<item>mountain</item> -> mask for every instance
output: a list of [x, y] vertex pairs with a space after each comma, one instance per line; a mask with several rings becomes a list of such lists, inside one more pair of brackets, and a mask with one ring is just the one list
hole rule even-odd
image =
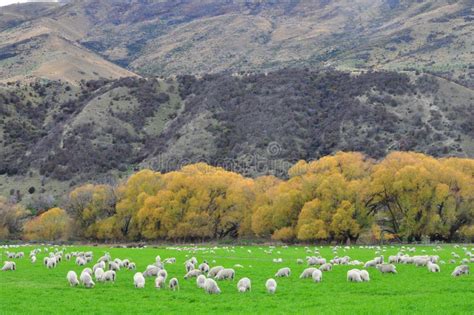
[[[62, 76], [71, 81], [100, 78], [116, 78], [132, 74], [151, 75], [201, 74], [228, 71], [268, 71], [290, 66], [333, 67], [345, 70], [363, 69], [386, 70], [416, 70], [432, 72], [472, 88], [474, 75], [472, 59], [474, 16], [471, 0], [342, 0], [229, 1], [211, 0], [195, 1], [185, 0], [161, 1], [129, 0], [107, 1], [77, 0], [45, 12], [39, 11], [36, 18], [0, 32], [0, 57], [10, 66], [1, 73], [4, 80], [29, 75], [56, 79]], [[75, 65], [64, 70], [57, 70], [70, 62]], [[22, 50], [16, 54], [16, 44]], [[20, 60], [21, 65], [10, 65]], [[114, 66], [119, 64], [124, 70]]]
[[[437, 156], [474, 156], [474, 109], [474, 91], [444, 79], [430, 75], [389, 72], [348, 73], [331, 70], [284, 69], [266, 74], [237, 75], [216, 74], [199, 77], [187, 75], [165, 80], [153, 78], [129, 78], [83, 82], [79, 85], [56, 81], [17, 82], [0, 86], [0, 122], [3, 127], [0, 132], [0, 194], [5, 195], [18, 190], [22, 195], [37, 198], [43, 194], [60, 195], [74, 185], [88, 181], [113, 182], [135, 170], [146, 167], [168, 172], [191, 162], [204, 161], [252, 176], [270, 173], [285, 178], [289, 165], [301, 159], [311, 160], [338, 151], [362, 151], [374, 158], [379, 158], [394, 150], [413, 150]], [[37, 193], [30, 196], [29, 189]]]

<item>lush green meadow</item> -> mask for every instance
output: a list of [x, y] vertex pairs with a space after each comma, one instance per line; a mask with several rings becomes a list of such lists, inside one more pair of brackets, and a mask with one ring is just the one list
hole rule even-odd
[[[43, 246], [8, 249], [13, 252], [25, 251], [25, 258], [13, 260], [17, 263], [17, 271], [0, 272], [0, 314], [72, 313], [103, 314], [133, 314], [154, 313], [207, 314], [212, 313], [233, 314], [286, 314], [290, 313], [303, 314], [356, 314], [474, 314], [474, 275], [455, 278], [450, 275], [455, 266], [460, 265], [460, 258], [455, 265], [449, 263], [453, 251], [465, 258], [463, 248], [443, 245], [441, 250], [435, 252], [435, 246], [417, 246], [416, 252], [410, 255], [438, 254], [447, 264], [440, 264], [442, 273], [429, 273], [426, 267], [416, 267], [412, 265], [397, 265], [398, 274], [382, 274], [374, 268], [369, 268], [371, 281], [363, 283], [347, 283], [346, 272], [350, 269], [363, 267], [347, 266], [335, 266], [331, 272], [324, 272], [322, 283], [315, 283], [310, 279], [299, 279], [299, 275], [306, 266], [297, 264], [295, 259], [312, 255], [303, 246], [276, 247], [270, 255], [268, 246], [197, 247], [198, 250], [191, 250], [187, 247], [168, 248], [164, 247], [131, 248], [87, 247], [67, 247], [65, 252], [93, 250], [94, 260], [86, 266], [91, 268], [96, 260], [107, 251], [114, 258], [129, 259], [137, 264], [137, 271], [143, 271], [148, 264], [153, 264], [158, 254], [161, 258], [176, 257], [177, 263], [165, 265], [170, 277], [178, 277], [181, 290], [174, 292], [168, 289], [158, 290], [154, 288], [154, 278], [147, 278], [146, 289], [134, 289], [133, 276], [136, 271], [120, 270], [115, 283], [96, 283], [96, 288], [70, 287], [66, 279], [67, 271], [74, 270], [79, 275], [83, 268], [76, 265], [73, 259], [59, 263], [57, 268], [49, 270], [42, 263], [45, 252], [41, 252], [36, 263], [31, 264], [28, 254], [31, 249]], [[200, 262], [206, 258], [211, 266], [221, 265], [236, 269], [236, 280], [217, 282], [223, 292], [219, 295], [209, 295], [196, 287], [195, 279], [184, 280], [184, 261], [194, 255]], [[355, 246], [349, 249], [340, 248], [336, 255], [366, 261], [375, 257], [376, 249]], [[277, 278], [278, 287], [275, 295], [268, 294], [265, 289], [265, 281], [273, 276], [280, 267], [291, 267], [292, 273], [290, 278]], [[249, 277], [252, 282], [252, 291], [247, 293], [237, 293], [236, 282], [243, 277]], [[331, 247], [319, 247], [320, 254], [328, 260], [335, 256]], [[387, 246], [382, 253], [386, 258], [397, 253], [401, 247]], [[6, 259], [6, 249], [2, 249], [1, 266]], [[273, 262], [273, 258], [283, 258], [282, 264]], [[244, 268], [234, 268], [234, 264], [241, 264]], [[468, 251], [474, 246], [469, 244]]]

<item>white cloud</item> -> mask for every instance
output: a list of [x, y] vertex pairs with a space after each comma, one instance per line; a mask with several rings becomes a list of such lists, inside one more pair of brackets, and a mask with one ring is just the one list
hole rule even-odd
[[0, 7], [12, 4], [20, 3], [31, 2], [58, 2], [58, 0], [0, 0]]

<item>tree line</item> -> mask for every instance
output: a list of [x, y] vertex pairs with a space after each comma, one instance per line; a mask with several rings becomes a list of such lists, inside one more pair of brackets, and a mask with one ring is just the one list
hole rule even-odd
[[288, 170], [288, 181], [271, 176], [247, 178], [237, 173], [202, 163], [188, 165], [177, 171], [162, 174], [148, 169], [139, 171], [117, 186], [86, 184], [72, 190], [63, 204], [33, 217], [19, 204], [11, 204], [0, 198], [0, 239], [21, 238], [27, 240], [57, 240], [126, 241], [206, 241], [224, 239], [269, 239], [286, 242], [341, 242], [418, 241], [425, 239], [445, 241], [474, 241], [474, 160], [462, 158], [436, 158], [419, 153], [407, 152], [393, 152], [381, 160], [375, 160], [356, 152], [340, 152], [311, 162], [299, 161]]

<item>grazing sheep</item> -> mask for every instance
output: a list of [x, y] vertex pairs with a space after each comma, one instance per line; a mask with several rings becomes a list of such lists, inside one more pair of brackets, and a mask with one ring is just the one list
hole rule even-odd
[[231, 279], [233, 280], [235, 276], [235, 272], [234, 269], [228, 268], [227, 268], [218, 272], [216, 276], [215, 277], [216, 280], [220, 280]]
[[14, 262], [9, 261], [5, 261], [4, 264], [3, 268], [2, 266], [2, 271], [15, 271], [16, 269], [16, 263]]
[[137, 274], [136, 272], [133, 278], [134, 282], [135, 289], [136, 288], [144, 288], [145, 286], [145, 279], [142, 273], [141, 272], [137, 272]]
[[422, 266], [426, 266], [429, 260], [427, 257], [423, 257], [417, 256], [419, 257], [414, 257], [413, 259], [413, 263], [418, 267]]
[[205, 281], [204, 286], [204, 290], [209, 294], [220, 294], [221, 292], [221, 291], [216, 282], [216, 281], [210, 278], [207, 278]]
[[76, 263], [78, 266], [82, 266], [86, 264], [86, 260], [82, 257], [77, 257], [76, 259]]
[[451, 275], [455, 277], [457, 277], [463, 275], [468, 275], [469, 273], [469, 266], [465, 265], [460, 265], [455, 268]]
[[195, 269], [194, 264], [192, 262], [188, 261], [185, 264], [185, 266], [186, 272], [190, 272], [190, 271]]
[[165, 288], [166, 280], [164, 277], [160, 276], [158, 276], [155, 280], [155, 288], [160, 289], [161, 289]]
[[347, 272], [347, 281], [354, 282], [361, 282], [363, 281], [361, 277], [360, 270], [356, 269], [352, 269]]
[[129, 259], [126, 259], [122, 260], [119, 266], [122, 268], [128, 268], [128, 266], [130, 263]]
[[94, 273], [96, 270], [96, 269], [100, 268], [104, 270], [105, 270], [105, 264], [102, 260], [101, 262], [95, 264], [92, 269]]
[[115, 282], [116, 278], [116, 272], [113, 270], [107, 270], [109, 271], [105, 271], [103, 277], [103, 281], [108, 282]]
[[237, 285], [238, 292], [242, 292], [242, 293], [247, 291], [251, 291], [251, 282], [249, 278], [245, 277], [241, 279], [240, 279]]
[[440, 268], [439, 265], [436, 264], [431, 262], [432, 261], [428, 261], [427, 266], [429, 272], [440, 272]]
[[107, 263], [109, 262], [111, 258], [110, 255], [107, 254], [99, 258], [98, 262], [102, 262]]
[[322, 271], [318, 269], [315, 269], [312, 274], [312, 278], [314, 282], [321, 282], [322, 280]]
[[48, 258], [46, 265], [48, 269], [51, 269], [56, 267], [57, 263], [56, 264], [56, 259], [54, 258]]
[[303, 264], [304, 262], [304, 260], [302, 259], [298, 259], [296, 260], [297, 264]]
[[209, 271], [209, 265], [207, 263], [203, 263], [199, 265], [198, 269], [203, 273], [208, 273]]
[[392, 264], [379, 264], [375, 267], [382, 273], [392, 273], [396, 274], [397, 273], [396, 268], [396, 266]]
[[20, 258], [24, 258], [24, 252], [18, 252], [17, 254], [16, 252], [15, 258], [20, 259]]
[[275, 293], [277, 288], [277, 284], [275, 280], [273, 279], [268, 279], [266, 282], [265, 286], [268, 293], [274, 294]]
[[93, 272], [91, 268], [86, 268], [81, 272], [85, 272], [90, 273], [88, 274], [92, 276], [93, 274]]
[[71, 257], [71, 254], [66, 254], [65, 257], [67, 261], [70, 261]]
[[291, 272], [290, 268], [287, 267], [279, 269], [275, 275], [275, 277], [289, 277], [291, 273]]
[[91, 276], [87, 273], [82, 273], [80, 278], [81, 280], [81, 281], [86, 288], [91, 288], [95, 286], [95, 283], [93, 281]]
[[197, 269], [195, 269], [190, 271], [184, 276], [184, 280], [185, 279], [196, 277], [202, 274], [201, 270]]
[[366, 270], [360, 270], [359, 275], [360, 273], [360, 277], [362, 281], [366, 282], [370, 281], [370, 277], [368, 271]]
[[399, 262], [399, 258], [398, 254], [397, 256], [392, 256], [394, 255], [390, 256], [389, 257], [388, 262], [391, 263], [397, 263]]
[[7, 253], [8, 260], [9, 259], [14, 259], [15, 257], [15, 253]]
[[172, 278], [171, 280], [170, 278], [169, 284], [169, 288], [174, 291], [179, 290], [179, 283], [177, 278]]
[[99, 267], [95, 270], [94, 274], [96, 281], [101, 282], [103, 281], [103, 277], [105, 272], [104, 271], [103, 269]]
[[163, 269], [158, 272], [158, 277], [160, 277], [160, 276], [164, 278], [166, 280], [168, 276], [168, 274], [166, 270], [164, 269]]
[[216, 266], [212, 268], [211, 268], [208, 273], [208, 277], [215, 277], [218, 273], [219, 272], [225, 268], [222, 266]]
[[199, 275], [196, 280], [197, 287], [200, 288], [204, 288], [204, 284], [206, 280], [206, 277], [203, 275]]
[[37, 259], [37, 257], [35, 256], [31, 256], [30, 260], [31, 258], [31, 263], [35, 263]]
[[364, 268], [375, 267], [376, 267], [377, 263], [375, 260], [371, 260], [367, 261], [364, 265]]
[[136, 264], [132, 262], [130, 264], [129, 262], [128, 269], [131, 270], [135, 270], [136, 268]]
[[118, 263], [115, 261], [111, 262], [109, 262], [109, 270], [118, 271], [120, 270], [120, 266], [119, 263]]
[[144, 277], [158, 276], [158, 274], [161, 269], [159, 267], [152, 265], [148, 265], [147, 268], [143, 274]]
[[301, 274], [299, 278], [301, 279], [305, 278], [309, 278], [312, 277], [313, 272], [318, 268], [309, 267], [311, 268], [306, 268]]
[[332, 264], [328, 263], [324, 263], [326, 264], [321, 265], [319, 269], [319, 270], [324, 271], [331, 271], [332, 269]]
[[67, 274], [67, 279], [70, 285], [71, 286], [75, 286], [79, 285], [79, 281], [76, 272], [72, 271], [69, 271]]
[[172, 257], [173, 258], [166, 258], [163, 262], [167, 264], [172, 264], [176, 263], [176, 258]]
[[382, 254], [381, 256], [374, 258], [374, 260], [376, 263], [377, 264], [383, 264], [384, 262], [384, 257]]

